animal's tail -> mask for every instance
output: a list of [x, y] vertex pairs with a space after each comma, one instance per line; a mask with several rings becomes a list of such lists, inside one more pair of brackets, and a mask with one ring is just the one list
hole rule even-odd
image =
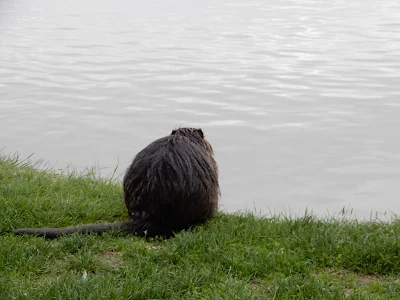
[[78, 232], [81, 233], [95, 233], [99, 234], [108, 231], [118, 231], [131, 232], [131, 226], [127, 223], [107, 223], [105, 224], [88, 224], [76, 226], [67, 227], [59, 228], [25, 228], [17, 229], [13, 232], [17, 235], [21, 235], [25, 234], [38, 236], [39, 237], [52, 238], [56, 238], [62, 235], [66, 235]]

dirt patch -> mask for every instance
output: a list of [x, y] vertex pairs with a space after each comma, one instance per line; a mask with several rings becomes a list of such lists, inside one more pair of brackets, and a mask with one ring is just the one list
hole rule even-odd
[[255, 282], [250, 282], [250, 283], [249, 285], [252, 290], [259, 290], [261, 286], [259, 286], [261, 285]]
[[367, 285], [372, 282], [377, 281], [382, 277], [378, 275], [364, 274], [357, 274], [356, 276], [357, 280], [357, 284], [360, 285]]
[[98, 255], [98, 258], [100, 262], [104, 264], [112, 267], [116, 267], [120, 266], [122, 262], [120, 258], [120, 254], [118, 252], [114, 251], [107, 251]]

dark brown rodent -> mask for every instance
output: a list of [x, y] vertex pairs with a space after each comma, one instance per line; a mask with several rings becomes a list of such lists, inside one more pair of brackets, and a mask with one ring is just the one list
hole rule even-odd
[[59, 228], [25, 228], [16, 230], [14, 234], [28, 234], [50, 238], [55, 238], [63, 234], [70, 234], [75, 232], [96, 233], [113, 230], [131, 232], [141, 236], [170, 236], [174, 233], [203, 222], [213, 216], [217, 209], [219, 196], [218, 169], [212, 147], [205, 138], [201, 129], [189, 128], [180, 128], [175, 130], [169, 135], [156, 140], [139, 152], [127, 170], [123, 180], [124, 198], [129, 217], [129, 222], [109, 224], [90, 224], [78, 226]]

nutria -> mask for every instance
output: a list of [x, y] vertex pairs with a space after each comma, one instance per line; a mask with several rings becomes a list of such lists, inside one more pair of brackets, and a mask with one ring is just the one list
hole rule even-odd
[[14, 234], [28, 234], [50, 238], [55, 238], [63, 234], [70, 234], [75, 232], [92, 233], [101, 233], [107, 231], [119, 231], [130, 232], [142, 236], [152, 237], [157, 235], [168, 237], [177, 232], [203, 222], [213, 216], [217, 209], [219, 196], [218, 169], [211, 146], [205, 138], [201, 129], [187, 128], [180, 128], [175, 130], [169, 135], [156, 140], [139, 152], [127, 170], [123, 180], [124, 198], [129, 217], [129, 222], [123, 223], [101, 224], [92, 224], [60, 228], [25, 228], [16, 230]]

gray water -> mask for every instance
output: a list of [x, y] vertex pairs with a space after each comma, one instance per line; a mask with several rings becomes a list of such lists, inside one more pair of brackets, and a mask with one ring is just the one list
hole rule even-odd
[[231, 212], [248, 209], [264, 213], [281, 212], [303, 213], [306, 208], [321, 216], [338, 213], [343, 207], [352, 208], [358, 217], [367, 217], [377, 212], [400, 213], [400, 3], [396, 0], [368, 1], [272, 0], [170, 1], [28, 0], [0, 1], [0, 149], [7, 154], [18, 152], [22, 158], [32, 154], [34, 159], [44, 159], [58, 170], [71, 165], [79, 169], [98, 164], [102, 176], [109, 176], [118, 164], [117, 176], [121, 176], [136, 153], [156, 138], [169, 134], [171, 129], [181, 126], [201, 127], [214, 147], [220, 168], [221, 209]]

